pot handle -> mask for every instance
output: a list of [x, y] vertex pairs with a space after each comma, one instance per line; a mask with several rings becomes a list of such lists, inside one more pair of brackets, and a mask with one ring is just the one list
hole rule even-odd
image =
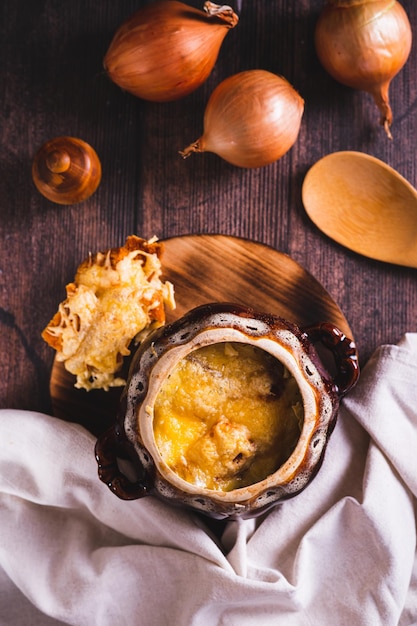
[[321, 342], [333, 355], [337, 371], [336, 375], [333, 378], [333, 383], [339, 396], [346, 394], [356, 383], [359, 377], [359, 368], [358, 355], [355, 342], [347, 337], [343, 332], [331, 323], [325, 322], [303, 328], [304, 333], [312, 343]]
[[141, 498], [149, 494], [149, 488], [145, 481], [139, 480], [135, 482], [130, 481], [120, 470], [117, 459], [128, 458], [119, 439], [117, 428], [113, 426], [98, 437], [95, 447], [95, 455], [98, 466], [98, 475], [100, 480], [107, 485], [110, 490], [121, 499], [126, 500], [131, 500]]

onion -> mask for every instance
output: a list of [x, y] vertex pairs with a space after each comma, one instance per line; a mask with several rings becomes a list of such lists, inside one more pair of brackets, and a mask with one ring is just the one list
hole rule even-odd
[[120, 87], [138, 97], [155, 102], [166, 102], [180, 99], [198, 88], [209, 76], [215, 64], [223, 41], [226, 35], [238, 22], [238, 17], [228, 5], [221, 6], [210, 2], [205, 2], [203, 11], [174, 0], [159, 0], [140, 9], [117, 30], [104, 59], [104, 67], [112, 81]]
[[228, 162], [239, 167], [255, 168], [267, 165], [281, 158], [294, 144], [298, 136], [304, 109], [304, 101], [301, 97], [285, 78], [264, 70], [255, 69], [242, 72], [229, 77], [219, 84], [210, 96], [204, 115], [204, 132], [202, 136], [180, 153], [185, 159], [194, 152], [213, 152]]
[[392, 138], [390, 127], [393, 120], [393, 116], [389, 100], [389, 88], [391, 80], [402, 68], [409, 57], [412, 41], [412, 31], [406, 12], [397, 0], [327, 0], [327, 4], [323, 10], [316, 25], [315, 38], [316, 51], [322, 65], [333, 78], [350, 87], [370, 93], [373, 97], [381, 114], [380, 122], [384, 127], [388, 137]]

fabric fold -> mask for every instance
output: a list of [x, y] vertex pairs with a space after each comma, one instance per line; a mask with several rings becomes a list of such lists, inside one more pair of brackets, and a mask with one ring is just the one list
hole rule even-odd
[[260, 519], [227, 523], [220, 539], [214, 538], [196, 513], [172, 507], [151, 497], [127, 502], [119, 500], [98, 480], [93, 436], [81, 427], [40, 413], [4, 409], [0, 413], [0, 623], [5, 626], [45, 626], [67, 624], [78, 626], [112, 626], [116, 625], [173, 626], [253, 626], [325, 626], [336, 623], [340, 626], [411, 626], [417, 623], [416, 508], [417, 482], [417, 334], [408, 333], [397, 346], [381, 346], [369, 361], [356, 388], [342, 402], [336, 427], [329, 441], [322, 468], [310, 485], [301, 494], [280, 504]]

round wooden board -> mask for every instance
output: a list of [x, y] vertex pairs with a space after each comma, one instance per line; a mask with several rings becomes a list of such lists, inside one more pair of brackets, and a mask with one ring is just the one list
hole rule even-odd
[[[167, 323], [181, 316], [189, 310], [201, 304], [218, 301], [239, 303], [258, 310], [275, 314], [295, 322], [302, 327], [313, 323], [328, 321], [340, 328], [346, 335], [353, 339], [348, 323], [340, 309], [328, 293], [317, 280], [287, 255], [263, 244], [240, 238], [222, 235], [188, 235], [165, 240], [162, 260], [164, 279], [173, 282], [177, 306], [175, 311], [167, 311]], [[121, 387], [107, 391], [95, 390], [88, 392], [74, 388], [75, 378], [65, 370], [63, 364], [55, 360], [51, 374], [50, 389], [53, 412], [57, 417], [82, 424], [94, 434], [99, 435], [114, 421], [121, 392]]]

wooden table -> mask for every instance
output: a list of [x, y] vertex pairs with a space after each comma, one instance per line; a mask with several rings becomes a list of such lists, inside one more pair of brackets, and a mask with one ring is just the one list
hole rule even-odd
[[[322, 156], [338, 150], [359, 150], [383, 159], [417, 187], [417, 2], [404, 0], [416, 41], [407, 65], [391, 84], [391, 99], [394, 112], [393, 141], [388, 140], [378, 122], [378, 113], [369, 95], [339, 85], [324, 72], [314, 52], [313, 32], [323, 1], [244, 0], [239, 25], [226, 36], [216, 67], [205, 85], [185, 99], [167, 104], [147, 103], [129, 95], [108, 80], [101, 62], [117, 26], [143, 3], [132, 0], [68, 3], [2, 0], [0, 27], [2, 40], [0, 128], [2, 148], [0, 162], [0, 326], [0, 406], [50, 412], [49, 381], [54, 354], [39, 335], [65, 295], [64, 285], [72, 280], [76, 266], [89, 252], [123, 244], [127, 235], [134, 233], [146, 238], [156, 235], [162, 239], [181, 235], [219, 233], [258, 241], [288, 255], [318, 280], [342, 309], [357, 342], [362, 366], [379, 344], [397, 342], [406, 331], [417, 331], [417, 271], [374, 261], [349, 251], [324, 236], [308, 219], [301, 201], [301, 186], [307, 170]], [[260, 169], [246, 170], [231, 166], [213, 154], [194, 155], [185, 162], [177, 153], [201, 134], [204, 107], [211, 92], [222, 79], [240, 70], [262, 68], [284, 75], [304, 97], [306, 105], [299, 139], [291, 151], [275, 164]], [[99, 153], [104, 174], [97, 192], [82, 204], [62, 207], [40, 196], [31, 179], [32, 156], [44, 142], [59, 135], [72, 135], [88, 141]]]

